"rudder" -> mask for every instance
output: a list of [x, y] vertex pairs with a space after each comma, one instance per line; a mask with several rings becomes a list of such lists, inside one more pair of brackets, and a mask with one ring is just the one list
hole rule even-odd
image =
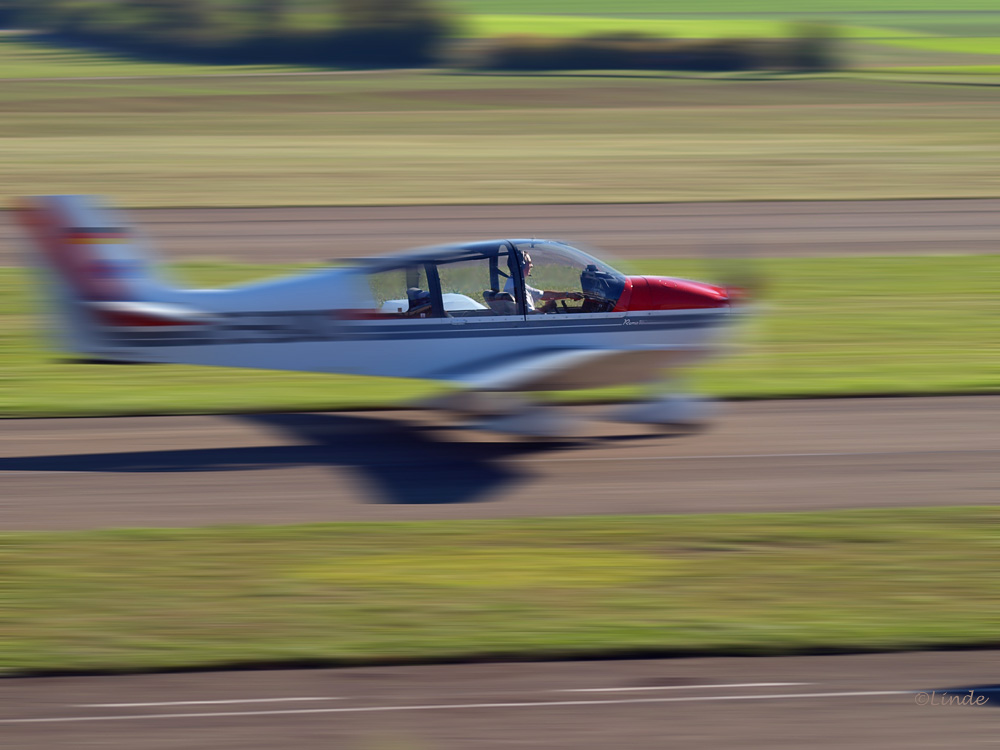
[[45, 284], [45, 294], [54, 311], [53, 332], [64, 348], [77, 352], [101, 356], [117, 348], [110, 332], [125, 327], [141, 327], [185, 324], [190, 317], [187, 311], [166, 303], [170, 296], [168, 286], [158, 279], [135, 233], [123, 223], [97, 198], [90, 196], [42, 196], [20, 199], [15, 206], [17, 218], [27, 231], [34, 245], [33, 264], [41, 270]]

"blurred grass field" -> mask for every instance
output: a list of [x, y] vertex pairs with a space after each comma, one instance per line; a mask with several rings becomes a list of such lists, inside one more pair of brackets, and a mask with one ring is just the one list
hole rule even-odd
[[727, 15], [750, 16], [765, 14], [793, 15], [798, 14], [832, 16], [854, 13], [873, 14], [895, 14], [928, 13], [941, 15], [958, 14], [976, 11], [998, 11], [994, 0], [957, 0], [944, 9], [937, 0], [756, 0], [750, 7], [745, 0], [672, 0], [667, 6], [660, 0], [618, 0], [612, 4], [605, 0], [449, 0], [449, 4], [465, 13], [504, 14], [627, 15], [655, 16], [676, 15]]
[[995, 196], [1000, 168], [1000, 103], [990, 86], [954, 86], [829, 78], [682, 79], [646, 74], [507, 76], [385, 72], [314, 76], [7, 82], [0, 90], [0, 162], [8, 191], [20, 194], [105, 193], [124, 206], [351, 205], [560, 202], [639, 202], [757, 199], [839, 199]]
[[[690, 373], [690, 386], [701, 393], [728, 398], [892, 394], [1000, 393], [1000, 350], [995, 332], [1000, 321], [1000, 255], [897, 258], [832, 258], [760, 260], [754, 270], [768, 280], [761, 313], [744, 327], [737, 350]], [[48, 350], [32, 306], [33, 288], [24, 271], [0, 269], [0, 352], [4, 365], [0, 378], [0, 417], [120, 414], [199, 413], [387, 407], [439, 392], [440, 386], [407, 380], [159, 365], [129, 366], [72, 364]], [[284, 268], [201, 263], [182, 266], [176, 270], [192, 284], [209, 286], [280, 273]], [[638, 263], [635, 270], [652, 274], [705, 277], [713, 271], [691, 260]], [[595, 391], [583, 397], [602, 399], [635, 396], [634, 391]]]
[[3, 572], [5, 615], [0, 625], [0, 675], [49, 672], [133, 671], [251, 665], [376, 663], [435, 660], [702, 654], [795, 654], [997, 645], [995, 609], [1000, 580], [995, 574], [1000, 513], [995, 507], [784, 514], [593, 518], [415, 523], [333, 524], [316, 526], [0, 534], [0, 568]]

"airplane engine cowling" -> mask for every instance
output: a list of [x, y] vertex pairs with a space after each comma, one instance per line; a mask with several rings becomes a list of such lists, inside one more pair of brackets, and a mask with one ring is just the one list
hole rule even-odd
[[697, 309], [727, 307], [730, 305], [730, 297], [725, 288], [695, 281], [666, 277], [642, 276], [633, 276], [628, 278], [631, 294], [628, 304], [628, 311]]

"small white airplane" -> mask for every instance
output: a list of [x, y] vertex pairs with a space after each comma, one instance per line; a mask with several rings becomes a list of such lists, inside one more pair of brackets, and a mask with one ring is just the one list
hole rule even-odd
[[[427, 248], [228, 289], [184, 289], [171, 284], [155, 270], [138, 236], [97, 199], [86, 195], [24, 198], [17, 205], [18, 216], [40, 251], [36, 253], [55, 312], [55, 332], [65, 349], [92, 360], [127, 363], [172, 363], [429, 379], [455, 385], [451, 393], [431, 405], [487, 419], [477, 427], [526, 435], [563, 435], [567, 426], [553, 410], [522, 397], [497, 398], [504, 394], [665, 382], [663, 374], [714, 353], [724, 332], [736, 318], [737, 293], [724, 287], [674, 278], [624, 275], [597, 259], [563, 242], [535, 239], [503, 239]], [[608, 416], [616, 420], [667, 425], [700, 423], [706, 414], [704, 401], [670, 395], [635, 404]]]

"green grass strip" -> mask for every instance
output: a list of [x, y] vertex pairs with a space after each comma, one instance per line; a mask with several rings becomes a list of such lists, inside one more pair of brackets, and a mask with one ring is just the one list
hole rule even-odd
[[845, 651], [878, 651], [1000, 645], [996, 625], [1000, 508], [967, 508], [752, 515], [621, 517], [560, 519], [1, 534], [3, 618], [0, 622], [0, 675], [287, 665], [349, 664], [482, 659], [695, 654], [788, 654]]
[[645, 19], [592, 16], [526, 15], [474, 15], [463, 23], [468, 36], [484, 38], [508, 35], [528, 34], [552, 37], [572, 37], [633, 32], [658, 37], [706, 39], [713, 38], [783, 38], [794, 35], [795, 27], [786, 19]]
[[969, 11], [997, 12], [996, 0], [960, 0], [943, 9], [939, 0], [805, 0], [759, 0], [748, 7], [746, 0], [674, 0], [668, 4], [660, 0], [621, 0], [612, 4], [604, 0], [455, 0], [454, 6], [467, 13], [514, 14], [620, 15], [637, 14], [646, 16], [695, 15], [707, 17], [726, 14], [742, 17], [772, 14], [784, 14], [792, 18], [817, 15], [826, 18], [853, 13], [903, 15], [918, 15], [928, 13], [939, 22], [958, 17]]
[[[732, 268], [732, 262], [656, 261], [635, 265], [630, 272], [721, 279], [751, 272], [764, 280], [761, 309], [733, 339], [737, 346], [722, 357], [692, 371], [690, 387], [713, 396], [733, 398], [1000, 392], [1000, 348], [996, 334], [1000, 320], [1000, 255], [939, 257], [772, 259]], [[275, 410], [320, 410], [389, 406], [438, 392], [436, 384], [393, 379], [178, 366], [124, 366], [73, 364], [48, 348], [33, 301], [36, 293], [23, 270], [0, 268], [0, 417], [175, 413], [214, 413]], [[203, 263], [181, 266], [179, 275], [194, 285], [208, 285], [279, 274], [285, 267]], [[588, 398], [627, 397], [635, 393], [621, 390], [585, 393]]]
[[883, 40], [884, 44], [915, 49], [971, 54], [1000, 55], [1000, 37], [975, 37], [935, 38], [929, 37], [927, 38], [903, 39], [889, 39]]

